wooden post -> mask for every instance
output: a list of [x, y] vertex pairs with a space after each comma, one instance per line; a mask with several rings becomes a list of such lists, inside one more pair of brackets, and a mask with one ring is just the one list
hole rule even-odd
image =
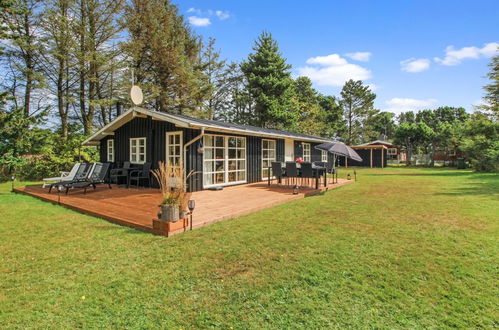
[[345, 158], [345, 168], [348, 168], [348, 163], [346, 155]]
[[382, 160], [381, 164], [382, 166], [380, 167], [384, 168], [384, 148], [381, 148], [381, 160]]
[[370, 168], [374, 167], [373, 166], [373, 150], [371, 147], [370, 152]]

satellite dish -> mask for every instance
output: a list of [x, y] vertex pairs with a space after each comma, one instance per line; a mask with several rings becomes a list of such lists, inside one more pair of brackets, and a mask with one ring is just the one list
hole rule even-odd
[[141, 88], [135, 85], [131, 88], [130, 94], [132, 102], [136, 105], [140, 105], [143, 101], [143, 94]]

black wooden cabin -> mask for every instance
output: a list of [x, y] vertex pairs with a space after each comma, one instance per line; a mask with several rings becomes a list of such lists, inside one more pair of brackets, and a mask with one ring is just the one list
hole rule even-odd
[[126, 161], [136, 164], [150, 163], [156, 168], [159, 161], [167, 161], [173, 164], [182, 164], [185, 168], [185, 173], [196, 172], [187, 181], [189, 191], [197, 191], [214, 187], [263, 181], [268, 178], [267, 168], [272, 161], [292, 161], [299, 157], [307, 161], [325, 161], [332, 162], [333, 157], [329, 153], [315, 149], [315, 146], [329, 140], [319, 137], [277, 130], [228, 123], [157, 112], [135, 107], [121, 115], [84, 141], [83, 145], [91, 145], [100, 147], [100, 161], [113, 163], [119, 166]]

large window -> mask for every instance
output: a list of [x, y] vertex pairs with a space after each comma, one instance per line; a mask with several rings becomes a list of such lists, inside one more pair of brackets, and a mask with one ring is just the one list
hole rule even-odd
[[308, 143], [304, 143], [302, 144], [303, 148], [303, 161], [307, 162], [311, 162], [311, 145]]
[[146, 138], [144, 137], [142, 138], [131, 138], [130, 141], [130, 162], [133, 163], [137, 164], [141, 164], [145, 163], [146, 159]]
[[262, 140], [262, 178], [264, 179], [268, 179], [269, 177], [269, 167], [271, 167], [271, 163], [276, 161], [276, 141], [274, 140], [264, 140], [266, 139]]
[[246, 182], [246, 139], [242, 137], [223, 136], [213, 135], [207, 135], [204, 137], [203, 174], [203, 185], [206, 187], [216, 185], [233, 184]]
[[324, 150], [321, 150], [321, 162], [327, 163], [328, 161], [328, 152]]
[[114, 162], [114, 139], [111, 139], [107, 140], [107, 161], [110, 162]]
[[177, 167], [182, 165], [182, 159], [183, 135], [181, 131], [174, 132], [168, 132], [166, 135], [167, 140], [166, 147], [166, 161], [173, 166]]

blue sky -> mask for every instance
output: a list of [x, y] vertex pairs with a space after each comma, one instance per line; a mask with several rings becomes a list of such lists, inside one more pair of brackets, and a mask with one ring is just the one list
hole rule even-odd
[[259, 1], [207, 1], [194, 0], [190, 1], [174, 1], [191, 24], [194, 31], [205, 38], [214, 37], [222, 55], [230, 61], [239, 61], [247, 57], [253, 46], [255, 38], [264, 30], [271, 32], [279, 44], [281, 51], [293, 68], [293, 75], [308, 75], [321, 93], [338, 96], [345, 78], [360, 79], [372, 86], [377, 95], [376, 108], [398, 113], [402, 111], [436, 107], [441, 105], [462, 106], [471, 112], [474, 104], [479, 103], [483, 94], [482, 87], [486, 82], [487, 65], [499, 45], [499, 1], [466, 1], [462, 0], [446, 1], [437, 0], [429, 1]]

